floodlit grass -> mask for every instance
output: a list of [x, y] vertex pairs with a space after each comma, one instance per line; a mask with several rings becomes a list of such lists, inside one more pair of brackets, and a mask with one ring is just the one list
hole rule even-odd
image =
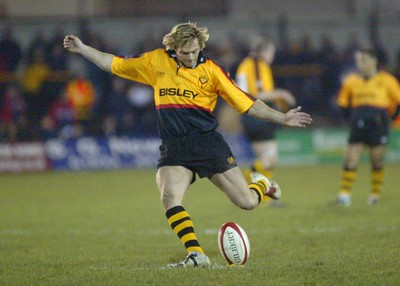
[[[340, 175], [340, 165], [309, 167], [281, 167], [275, 171], [275, 178], [282, 186], [284, 207], [275, 209], [262, 206], [252, 211], [241, 210], [232, 205], [208, 180], [198, 180], [188, 192], [184, 205], [192, 217], [201, 244], [211, 259], [213, 267], [208, 269], [166, 269], [164, 265], [182, 259], [185, 255], [185, 250], [166, 222], [155, 183], [155, 170], [132, 170], [92, 172], [0, 175], [0, 285], [239, 285], [400, 285], [400, 221], [399, 217], [400, 195], [400, 165], [391, 164], [386, 167], [386, 184], [382, 200], [377, 206], [369, 207], [365, 203], [369, 194], [369, 169], [367, 165], [361, 167], [355, 187], [352, 207], [346, 208], [329, 205], [335, 199]], [[249, 262], [243, 267], [226, 267], [217, 245], [217, 230], [226, 221], [235, 221], [243, 227], [249, 236], [251, 247]]]

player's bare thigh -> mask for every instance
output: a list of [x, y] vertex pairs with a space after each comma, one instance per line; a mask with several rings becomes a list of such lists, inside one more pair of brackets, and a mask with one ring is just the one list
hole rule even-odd
[[255, 208], [258, 204], [258, 196], [254, 191], [250, 190], [242, 172], [239, 167], [234, 167], [222, 173], [216, 174], [210, 178], [211, 182], [215, 184], [219, 189], [223, 191], [234, 204], [241, 208], [246, 209], [251, 209]]
[[192, 171], [184, 167], [180, 166], [165, 166], [159, 168], [157, 172], [156, 177], [157, 184], [161, 194], [161, 201], [165, 210], [167, 210], [175, 206], [182, 205], [183, 198], [186, 192], [192, 181], [193, 175]]

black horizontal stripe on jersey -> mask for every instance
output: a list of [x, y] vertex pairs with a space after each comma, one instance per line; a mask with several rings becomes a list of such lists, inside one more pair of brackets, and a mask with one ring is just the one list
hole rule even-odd
[[156, 107], [157, 122], [161, 139], [167, 140], [194, 134], [202, 133], [214, 130], [218, 127], [218, 122], [214, 115], [207, 109], [198, 106], [169, 104], [167, 105], [160, 105]]
[[183, 104], [161, 104], [157, 106], [156, 105], [156, 109], [162, 109], [177, 108], [177, 109], [181, 108], [185, 108], [198, 109], [210, 112], [211, 114], [211, 111], [207, 108], [195, 105]]

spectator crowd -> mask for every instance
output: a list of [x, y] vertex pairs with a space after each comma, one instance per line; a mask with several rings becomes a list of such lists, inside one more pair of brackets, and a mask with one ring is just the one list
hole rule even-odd
[[[23, 49], [14, 36], [12, 26], [6, 26], [0, 33], [0, 142], [12, 142], [46, 140], [53, 138], [69, 139], [86, 135], [93, 136], [157, 136], [157, 130], [154, 113], [153, 91], [149, 87], [121, 79], [102, 71], [88, 61], [80, 60], [64, 50], [62, 44], [65, 34], [62, 29], [56, 29], [51, 37], [46, 37], [45, 33], [38, 31], [32, 38], [27, 48]], [[345, 48], [338, 48], [328, 36], [321, 36], [317, 49], [309, 35], [305, 35], [296, 41], [279, 45], [276, 58], [272, 67], [275, 75], [275, 85], [290, 90], [304, 109], [325, 124], [340, 124], [334, 101], [343, 76], [353, 69], [353, 52], [360, 46], [357, 36], [351, 34]], [[209, 44], [206, 49], [206, 55], [218, 61], [234, 77], [238, 63], [248, 53], [249, 45], [232, 35], [225, 41]], [[83, 28], [80, 37], [88, 44], [100, 50], [117, 54], [118, 49], [97, 35]], [[132, 47], [133, 54], [137, 54], [160, 47], [159, 39], [155, 39], [153, 33], [146, 33], [146, 37]], [[400, 64], [390, 67], [386, 50], [378, 43], [373, 44], [377, 50], [382, 68], [390, 69], [396, 76], [400, 76]], [[218, 107], [216, 111], [218, 117]]]

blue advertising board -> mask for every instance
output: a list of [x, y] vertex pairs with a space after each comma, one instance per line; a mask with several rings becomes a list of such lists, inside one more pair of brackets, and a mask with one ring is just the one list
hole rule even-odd
[[156, 138], [130, 138], [124, 137], [106, 138], [98, 139], [90, 137], [82, 137], [82, 138], [71, 140], [50, 140], [45, 143], [45, 150], [53, 170], [89, 170], [108, 169], [131, 168], [143, 168], [156, 166], [159, 155], [159, 150], [160, 140]]

